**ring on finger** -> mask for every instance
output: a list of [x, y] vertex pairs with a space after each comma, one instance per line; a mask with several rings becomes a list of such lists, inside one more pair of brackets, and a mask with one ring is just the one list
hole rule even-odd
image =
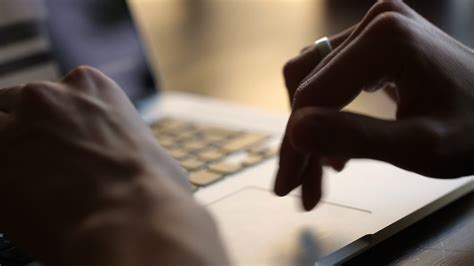
[[326, 36], [315, 41], [315, 45], [317, 50], [318, 50], [321, 55], [322, 58], [324, 58], [332, 52], [333, 48], [328, 38]]

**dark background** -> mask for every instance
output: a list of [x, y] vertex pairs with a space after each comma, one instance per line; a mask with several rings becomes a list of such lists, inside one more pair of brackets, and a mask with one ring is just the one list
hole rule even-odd
[[[429, 20], [452, 36], [464, 43], [472, 47], [474, 46], [474, 1], [470, 0], [407, 0], [406, 3]], [[370, 0], [358, 0], [354, 1], [336, 0], [326, 0], [328, 9], [327, 12], [330, 14], [331, 20], [329, 31], [334, 33], [343, 28], [360, 19], [366, 12], [376, 1]]]

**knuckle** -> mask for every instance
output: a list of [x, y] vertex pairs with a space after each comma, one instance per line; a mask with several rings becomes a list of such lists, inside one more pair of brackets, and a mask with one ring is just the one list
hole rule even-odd
[[410, 28], [406, 17], [397, 12], [389, 11], [388, 12], [384, 12], [380, 14], [373, 20], [371, 28], [372, 31], [375, 31], [376, 34], [386, 36], [391, 38], [395, 37], [398, 38], [402, 37], [403, 38], [410, 34]]
[[420, 147], [427, 151], [429, 160], [433, 166], [439, 165], [440, 166], [451, 160], [452, 155], [451, 151], [451, 147], [448, 145], [446, 140], [450, 138], [451, 130], [443, 124], [439, 122], [431, 121], [424, 121], [417, 126], [412, 134], [417, 134], [420, 139], [423, 140], [423, 147]]
[[294, 72], [295, 64], [295, 60], [290, 60], [284, 65], [283, 70], [283, 74], [285, 79], [291, 79], [294, 74], [295, 70]]
[[433, 163], [434, 163], [438, 165], [445, 165], [452, 161], [453, 157], [450, 146], [446, 145], [446, 140], [448, 137], [443, 134], [438, 133], [434, 133], [435, 137], [434, 135], [432, 143], [432, 148], [429, 150], [432, 154]]
[[411, 145], [411, 152], [407, 153], [405, 159], [407, 165], [411, 165], [411, 170], [425, 176], [441, 179], [452, 178], [455, 174], [452, 167], [455, 163], [456, 159], [454, 156], [453, 150], [449, 143], [449, 140], [452, 136], [452, 130], [444, 123], [438, 121], [434, 121], [430, 119], [421, 120], [415, 121], [407, 132], [412, 140], [409, 145]]
[[43, 111], [48, 109], [53, 103], [53, 98], [57, 96], [58, 89], [53, 82], [35, 82], [34, 83], [30, 83], [22, 87], [19, 91], [19, 107], [21, 111], [25, 114], [30, 114], [35, 116], [41, 114], [41, 112], [37, 112], [39, 109]]
[[73, 70], [72, 70], [68, 76], [70, 76], [78, 78], [86, 78], [93, 77], [96, 75], [96, 71], [93, 67], [85, 65], [82, 65], [77, 67]]
[[466, 157], [468, 157], [468, 153], [466, 153], [468, 149], [466, 144], [463, 140], [466, 128], [457, 124], [449, 124], [433, 127], [432, 132], [433, 137], [431, 145], [432, 145], [432, 149], [428, 150], [433, 154], [430, 156], [432, 169], [432, 177], [443, 179], [452, 179], [471, 174], [471, 170], [466, 172]]
[[20, 90], [21, 96], [24, 99], [30, 101], [30, 100], [35, 101], [44, 98], [47, 91], [51, 89], [52, 87], [51, 85], [45, 82], [36, 82], [34, 83], [30, 83], [26, 85]]
[[77, 74], [88, 75], [92, 73], [94, 73], [94, 69], [90, 66], [86, 65], [81, 65], [79, 66], [74, 70]]
[[374, 5], [373, 10], [376, 13], [374, 14], [379, 14], [381, 13], [390, 11], [399, 12], [403, 9], [403, 2], [399, 1], [387, 0], [383, 0], [379, 1]]

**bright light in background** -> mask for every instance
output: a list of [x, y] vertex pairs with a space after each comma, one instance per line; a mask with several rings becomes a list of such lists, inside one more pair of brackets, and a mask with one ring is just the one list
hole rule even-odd
[[324, 25], [323, 8], [324, 1], [300, 0], [166, 0], [133, 0], [133, 6], [143, 29], [154, 61], [157, 65], [164, 82], [164, 87], [213, 96], [276, 111], [287, 110], [288, 101], [281, 74], [284, 63], [299, 52], [304, 46], [312, 43], [319, 35]]
[[[312, 44], [315, 40], [328, 34], [327, 29], [335, 25], [325, 25], [328, 20], [325, 16], [327, 12], [326, 0], [130, 0], [146, 39], [155, 68], [159, 73], [164, 88], [207, 95], [248, 105], [269, 111], [282, 112], [289, 112], [289, 102], [283, 80], [282, 69], [285, 62], [298, 54], [303, 47]], [[382, 117], [393, 117], [394, 105], [381, 91], [375, 94], [365, 95], [350, 105], [350, 109], [362, 113], [367, 113]]]

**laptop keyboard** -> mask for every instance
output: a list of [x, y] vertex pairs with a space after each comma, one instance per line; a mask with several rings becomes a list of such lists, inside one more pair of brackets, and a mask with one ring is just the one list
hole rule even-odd
[[165, 118], [152, 125], [152, 130], [162, 146], [180, 163], [182, 167], [188, 171], [188, 176], [190, 181], [193, 185], [195, 190], [212, 184], [228, 176], [255, 165], [275, 156], [278, 151], [275, 144], [272, 145], [270, 136], [263, 133], [229, 129], [228, 128], [205, 125], [173, 118]]
[[[228, 176], [260, 163], [277, 155], [278, 150], [268, 134], [231, 129], [207, 125], [171, 118], [164, 118], [150, 126], [153, 132], [162, 146], [175, 158], [188, 173], [188, 177], [193, 186], [194, 191], [218, 182]], [[4, 235], [0, 233], [0, 266], [11, 266], [38, 265], [27, 255], [18, 250], [14, 244]]]
[[5, 235], [0, 233], [0, 266], [12, 266], [29, 265], [33, 261], [30, 256], [27, 255], [19, 250]]

